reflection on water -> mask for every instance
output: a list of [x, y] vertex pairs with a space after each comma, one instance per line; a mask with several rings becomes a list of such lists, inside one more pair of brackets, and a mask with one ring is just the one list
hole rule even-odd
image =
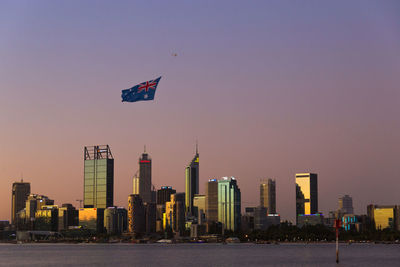
[[225, 245], [219, 244], [85, 244], [22, 244], [18, 245], [4, 244], [0, 246], [0, 266], [63, 266], [67, 265], [104, 266], [199, 266], [264, 266], [268, 265], [293, 266], [398, 266], [400, 259], [400, 245], [351, 244], [353, 245], [341, 244], [340, 249], [340, 265], [335, 264], [335, 244], [286, 244], [274, 245], [234, 244]]

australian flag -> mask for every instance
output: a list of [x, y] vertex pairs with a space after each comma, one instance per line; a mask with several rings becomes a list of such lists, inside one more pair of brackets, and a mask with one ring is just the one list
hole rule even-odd
[[161, 76], [156, 79], [149, 81], [144, 82], [140, 84], [136, 85], [129, 89], [122, 90], [122, 102], [131, 102], [142, 101], [153, 100], [154, 98], [156, 89], [161, 78]]

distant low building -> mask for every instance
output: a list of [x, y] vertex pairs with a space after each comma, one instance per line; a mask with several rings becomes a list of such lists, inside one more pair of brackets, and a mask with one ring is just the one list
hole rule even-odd
[[354, 214], [353, 204], [352, 197], [348, 196], [350, 195], [346, 195], [342, 197], [340, 197], [338, 203], [339, 201], [339, 210], [341, 214]]
[[381, 229], [387, 229], [387, 228], [395, 230], [400, 231], [400, 206], [394, 205], [369, 205], [367, 209], [368, 213], [368, 216], [377, 230]]
[[108, 235], [119, 235], [123, 233], [123, 232], [127, 230], [127, 211], [125, 208], [121, 207], [108, 207], [104, 212], [104, 226]]
[[76, 210], [74, 206], [71, 204], [66, 203], [61, 205], [63, 206], [58, 208], [58, 231], [64, 230], [68, 230], [70, 227], [79, 225], [79, 210]]
[[349, 230], [360, 231], [361, 229], [361, 224], [359, 221], [359, 216], [352, 214], [347, 214], [343, 216], [341, 220], [342, 222], [342, 228], [346, 231], [351, 231]]
[[58, 206], [56, 205], [48, 205], [46, 206], [42, 206], [41, 209], [37, 210], [35, 214], [34, 229], [34, 230], [43, 231], [50, 231], [57, 232], [58, 230]]
[[104, 209], [98, 208], [80, 208], [79, 211], [79, 226], [80, 226], [84, 229], [95, 231], [99, 233], [105, 232], [104, 231]]
[[6, 229], [10, 227], [10, 222], [7, 220], [0, 220], [0, 231], [6, 230]]
[[324, 224], [324, 218], [322, 214], [320, 213], [315, 213], [317, 214], [313, 214], [305, 215], [303, 214], [298, 216], [297, 219], [297, 227], [301, 228], [302, 227], [306, 225], [313, 225]]
[[266, 219], [267, 227], [267, 228], [274, 225], [279, 225], [280, 223], [280, 215], [278, 214], [268, 214]]

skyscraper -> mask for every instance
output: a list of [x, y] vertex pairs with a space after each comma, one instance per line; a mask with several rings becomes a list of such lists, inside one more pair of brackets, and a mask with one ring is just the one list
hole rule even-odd
[[270, 179], [266, 180], [266, 179], [261, 181], [260, 188], [260, 206], [266, 208], [267, 208], [268, 215], [269, 214], [276, 214], [276, 184], [275, 180]]
[[318, 191], [317, 178], [317, 174], [311, 173], [300, 173], [296, 175], [296, 222], [299, 215], [305, 215], [316, 214], [318, 211]]
[[223, 224], [224, 229], [234, 231], [240, 230], [241, 220], [241, 193], [236, 180], [234, 177], [224, 177], [218, 181], [218, 221]]
[[207, 182], [206, 187], [206, 218], [209, 223], [216, 222], [218, 221], [218, 181], [215, 179], [211, 179]]
[[170, 201], [170, 199], [171, 195], [176, 193], [176, 189], [175, 191], [171, 186], [162, 186], [160, 190], [157, 191], [157, 204], [160, 205], [165, 205], [166, 202]]
[[196, 153], [194, 157], [185, 170], [185, 199], [186, 213], [186, 217], [197, 216], [194, 211], [193, 208], [193, 201], [194, 195], [199, 193], [199, 155], [198, 150], [196, 144]]
[[152, 161], [148, 154], [147, 155], [146, 150], [145, 149], [142, 155], [139, 159], [139, 195], [144, 203], [149, 203], [154, 201], [156, 201], [152, 199], [152, 193], [151, 189], [152, 183]]
[[163, 214], [164, 229], [170, 228], [176, 233], [183, 234], [185, 227], [185, 212], [184, 208], [185, 194], [183, 193], [176, 193], [171, 195], [171, 199], [170, 201], [165, 203], [166, 206], [164, 216]]
[[105, 208], [113, 206], [114, 169], [114, 161], [109, 145], [105, 145], [103, 146], [93, 146], [84, 148], [84, 208]]
[[138, 195], [131, 194], [128, 199], [128, 229], [130, 233], [139, 234], [143, 234], [146, 230], [146, 222], [145, 207], [143, 204], [141, 197]]
[[346, 195], [340, 198], [339, 199], [339, 210], [341, 214], [353, 214], [354, 212], [353, 208], [353, 204], [352, 197], [348, 196], [350, 195]]
[[22, 182], [14, 182], [12, 186], [12, 204], [11, 213], [12, 211], [11, 218], [11, 223], [15, 225], [16, 219], [16, 215], [19, 211], [24, 209], [26, 205], [26, 201], [28, 197], [30, 194], [30, 183], [23, 182], [23, 180], [20, 181]]

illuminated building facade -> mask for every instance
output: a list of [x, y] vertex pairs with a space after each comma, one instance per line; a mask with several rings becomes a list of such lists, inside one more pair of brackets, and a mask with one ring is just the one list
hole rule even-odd
[[276, 214], [276, 184], [275, 180], [270, 179], [266, 179], [261, 181], [260, 188], [260, 206], [266, 208], [267, 208], [269, 214]]
[[197, 216], [197, 223], [200, 225], [206, 222], [206, 214], [205, 210], [206, 202], [205, 203], [206, 198], [205, 195], [195, 195], [193, 201], [194, 211], [198, 212], [197, 213], [196, 218]]
[[41, 207], [41, 209], [37, 210], [35, 213], [34, 229], [40, 231], [52, 231], [56, 232], [58, 229], [58, 206], [56, 205], [46, 205]]
[[138, 235], [136, 234], [141, 234], [145, 233], [146, 229], [145, 207], [141, 198], [139, 195], [131, 194], [128, 198], [128, 228], [129, 232]]
[[85, 147], [84, 150], [84, 208], [100, 208], [104, 209], [113, 206], [114, 173], [114, 161], [109, 145], [99, 146]]
[[197, 215], [193, 209], [193, 199], [195, 195], [199, 193], [199, 155], [198, 150], [196, 145], [196, 153], [194, 157], [185, 170], [185, 199], [186, 217], [196, 217]]
[[27, 221], [32, 221], [34, 220], [36, 211], [41, 209], [44, 206], [50, 205], [54, 205], [54, 200], [49, 199], [47, 196], [35, 194], [30, 194], [27, 199], [26, 202], [26, 213]]
[[16, 217], [18, 212], [22, 210], [26, 207], [26, 201], [28, 197], [30, 194], [30, 183], [25, 182], [24, 183], [22, 179], [21, 182], [14, 182], [12, 186], [12, 197], [11, 218], [11, 223], [14, 225], [16, 222]]
[[185, 194], [183, 193], [176, 193], [171, 195], [171, 200], [165, 204], [165, 213], [163, 217], [163, 223], [164, 229], [171, 228], [173, 232], [180, 234], [184, 234], [183, 233], [185, 229], [185, 211], [184, 207], [185, 199]]
[[311, 173], [300, 173], [296, 175], [296, 223], [299, 215], [307, 215], [316, 214], [318, 211], [318, 193], [317, 174]]
[[79, 211], [79, 226], [80, 226], [84, 229], [86, 229], [100, 233], [104, 232], [104, 209], [98, 208], [80, 208]]
[[241, 193], [239, 188], [237, 184], [237, 180], [233, 177], [224, 177], [218, 181], [218, 221], [223, 224], [224, 229], [234, 231], [240, 230], [241, 216]]
[[369, 205], [367, 211], [368, 209], [368, 215], [371, 219], [371, 220], [374, 224], [376, 229], [378, 230], [389, 229], [400, 231], [400, 207], [396, 205]]

